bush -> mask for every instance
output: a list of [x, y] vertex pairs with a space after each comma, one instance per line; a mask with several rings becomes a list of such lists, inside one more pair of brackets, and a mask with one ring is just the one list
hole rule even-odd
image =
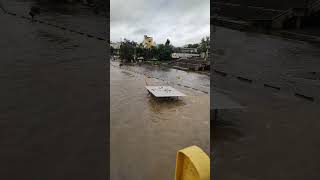
[[163, 46], [163, 44], [161, 44], [157, 47], [158, 51], [158, 59], [161, 60], [166, 60], [164, 61], [170, 60], [172, 59], [171, 54], [173, 53], [173, 49], [174, 47], [170, 44], [170, 40], [168, 38], [166, 42]]
[[130, 62], [134, 60], [135, 50], [136, 44], [137, 44], [136, 42], [125, 39], [124, 42], [121, 43], [120, 48], [120, 58], [125, 61], [130, 61]]

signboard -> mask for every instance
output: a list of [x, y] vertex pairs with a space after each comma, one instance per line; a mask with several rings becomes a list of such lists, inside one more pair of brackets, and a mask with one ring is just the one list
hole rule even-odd
[[170, 86], [146, 86], [146, 88], [150, 93], [156, 97], [177, 97], [184, 96], [186, 95], [182, 93], [175, 89]]

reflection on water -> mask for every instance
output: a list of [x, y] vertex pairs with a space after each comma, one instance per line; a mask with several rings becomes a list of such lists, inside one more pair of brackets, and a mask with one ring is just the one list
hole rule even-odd
[[[140, 74], [125, 70], [121, 68], [111, 66], [111, 120], [110, 124], [111, 132], [111, 179], [132, 180], [139, 179], [174, 179], [175, 159], [177, 150], [193, 145], [197, 145], [209, 153], [210, 136], [209, 109], [209, 96], [203, 93], [195, 92], [187, 88], [173, 86], [188, 95], [177, 100], [170, 100], [168, 101], [156, 99], [147, 93], [145, 86], [145, 77]], [[194, 79], [201, 77], [205, 79], [197, 83], [201, 84], [209, 84], [209, 77], [205, 78], [201, 75], [186, 73], [184, 72], [175, 74], [168, 69], [162, 70], [160, 68], [150, 69], [150, 67], [130, 67], [133, 71], [144, 73], [152, 73], [162, 77], [173, 77], [180, 76], [184, 81], [188, 82], [187, 78]], [[165, 85], [167, 82], [151, 78], [146, 78], [149, 84]], [[166, 78], [168, 81], [174, 79]]]

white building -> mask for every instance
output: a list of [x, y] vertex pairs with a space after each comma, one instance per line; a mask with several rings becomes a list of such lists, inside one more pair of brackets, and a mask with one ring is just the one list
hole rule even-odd
[[179, 48], [180, 52], [183, 53], [194, 53], [194, 54], [198, 53], [197, 48], [192, 48], [182, 47], [184, 48]]
[[185, 58], [200, 57], [200, 55], [197, 50], [197, 48], [191, 48], [183, 47], [179, 47], [181, 48], [176, 48], [172, 54], [173, 55], [171, 55], [173, 59]]
[[190, 53], [172, 53], [171, 56], [173, 59], [186, 58], [196, 57], [200, 57], [200, 54]]

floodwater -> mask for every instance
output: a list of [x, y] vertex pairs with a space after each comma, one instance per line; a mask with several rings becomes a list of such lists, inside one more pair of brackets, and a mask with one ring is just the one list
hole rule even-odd
[[[0, 107], [0, 171], [1, 179], [22, 179], [22, 178], [51, 180], [56, 179], [105, 179], [107, 166], [107, 147], [105, 134], [107, 130], [106, 99], [105, 68], [105, 42], [60, 29], [42, 23], [33, 23], [19, 16], [28, 12], [28, 5], [22, 2], [18, 4], [12, 1], [3, 1], [10, 12], [17, 13], [17, 16], [0, 13], [0, 47], [1, 51], [0, 80], [1, 84], [0, 93], [1, 102]], [[86, 23], [93, 17], [84, 18], [81, 23], [72, 22], [73, 17], [65, 17], [65, 21], [86, 27]], [[93, 32], [94, 28], [86, 30]], [[49, 17], [48, 13], [42, 16]]]
[[61, 2], [47, 1], [43, 2], [36, 0], [2, 0], [3, 3], [6, 9], [17, 14], [20, 16], [25, 16], [29, 17], [29, 13], [30, 7], [35, 5], [41, 8], [40, 14], [34, 17], [36, 20], [40, 20], [49, 23], [53, 25], [57, 25], [80, 32], [87, 33], [103, 38], [108, 38], [108, 24], [109, 20], [107, 14], [102, 12], [98, 15], [93, 12], [92, 8], [84, 6], [80, 4], [69, 3]]
[[[176, 85], [179, 83], [184, 83], [193, 88], [209, 88], [209, 77], [205, 75], [195, 74], [173, 69], [145, 66], [123, 66], [120, 68], [116, 62], [111, 62], [110, 102], [111, 108], [110, 128], [111, 132], [110, 152], [111, 162], [111, 179], [128, 180], [152, 179], [157, 180], [170, 179], [174, 178], [176, 151], [192, 145], [200, 146], [208, 155], [210, 150], [210, 115], [209, 111], [210, 99], [208, 94], [185, 87]], [[146, 82], [149, 85], [170, 85], [188, 95], [176, 100], [165, 101], [156, 99], [148, 94], [145, 88]], [[160, 79], [146, 77], [151, 75]]]
[[260, 83], [269, 83], [278, 86], [280, 86], [288, 91], [292, 91], [295, 90], [306, 95], [320, 97], [320, 82], [309, 80], [305, 78], [295, 78], [299, 74], [307, 74], [313, 72], [318, 72], [320, 65], [319, 61], [320, 57], [320, 49], [319, 44], [316, 45], [301, 41], [295, 40], [291, 40], [280, 37], [257, 33], [249, 32], [243, 32], [220, 27], [216, 27], [217, 30], [215, 34], [215, 48], [219, 53], [213, 58], [213, 65], [214, 69], [222, 70], [236, 76], [242, 76], [259, 82]]
[[[235, 110], [227, 109], [221, 110], [215, 125], [212, 151], [214, 151], [214, 179], [225, 180], [283, 180], [316, 179], [320, 178], [318, 166], [320, 146], [319, 136], [320, 122], [319, 102], [313, 102], [294, 96], [293, 91], [319, 98], [320, 87], [317, 78], [317, 73], [320, 67], [320, 47], [304, 42], [256, 33], [239, 31], [218, 27], [215, 35], [216, 39], [215, 46], [219, 53], [213, 58], [214, 64], [213, 68], [236, 76], [240, 76], [255, 80], [253, 83], [243, 82], [231, 77], [211, 76], [211, 82], [218, 88], [234, 100], [240, 103], [245, 108]], [[264, 87], [262, 83], [268, 83], [282, 88], [278, 90]]]

